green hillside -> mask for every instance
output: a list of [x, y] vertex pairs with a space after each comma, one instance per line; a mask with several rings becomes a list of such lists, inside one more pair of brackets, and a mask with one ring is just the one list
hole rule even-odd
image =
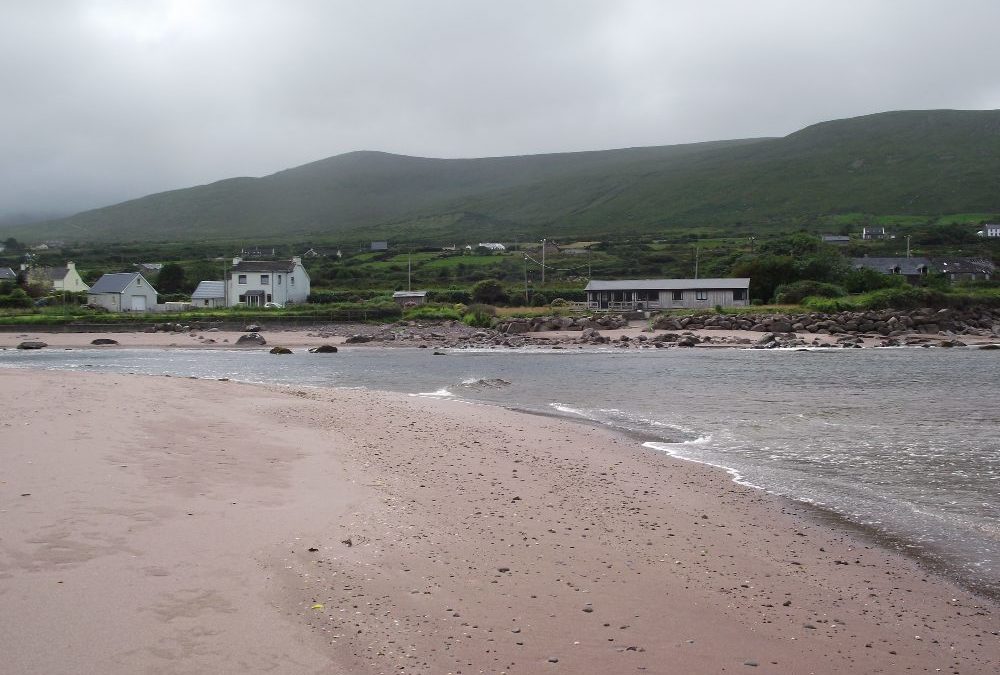
[[59, 238], [71, 241], [120, 241], [251, 240], [263, 243], [297, 235], [330, 240], [380, 238], [434, 240], [630, 233], [665, 233], [678, 228], [705, 226], [800, 226], [835, 221], [838, 214], [933, 217], [949, 214], [1000, 213], [1000, 111], [956, 111], [940, 110], [885, 113], [816, 124], [785, 137], [592, 152], [477, 159], [427, 159], [364, 151], [336, 156], [260, 178], [234, 178], [207, 185], [153, 195], [62, 219], [1, 231], [28, 240]]

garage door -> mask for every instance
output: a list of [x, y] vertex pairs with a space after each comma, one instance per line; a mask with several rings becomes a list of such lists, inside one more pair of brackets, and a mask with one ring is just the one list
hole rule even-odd
[[131, 309], [134, 311], [147, 311], [146, 297], [141, 295], [132, 296]]

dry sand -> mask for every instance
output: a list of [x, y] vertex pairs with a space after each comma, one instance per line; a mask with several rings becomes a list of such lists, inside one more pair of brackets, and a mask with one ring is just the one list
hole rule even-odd
[[360, 391], [285, 389], [203, 380], [0, 370], [0, 389], [8, 394], [0, 427], [0, 669], [5, 673], [721, 673], [994, 673], [1000, 658], [996, 604], [923, 571], [916, 563], [830, 525], [820, 525], [794, 504], [732, 483], [726, 474], [642, 448], [635, 441], [570, 422], [463, 403]]

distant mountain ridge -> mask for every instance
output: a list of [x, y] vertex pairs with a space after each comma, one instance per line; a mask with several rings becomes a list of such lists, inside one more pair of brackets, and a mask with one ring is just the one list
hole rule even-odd
[[155, 194], [57, 220], [1, 230], [5, 236], [95, 241], [285, 240], [289, 237], [327, 239], [406, 238], [412, 240], [525, 236], [666, 232], [676, 226], [744, 224], [805, 221], [828, 214], [852, 213], [929, 215], [1000, 212], [1000, 111], [937, 110], [889, 112], [816, 124], [781, 138], [763, 138], [601, 151], [473, 159], [432, 159], [363, 151], [335, 156], [259, 178], [233, 178], [206, 185]]

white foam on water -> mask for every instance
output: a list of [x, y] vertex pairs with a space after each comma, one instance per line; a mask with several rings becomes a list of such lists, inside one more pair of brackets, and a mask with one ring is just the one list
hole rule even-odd
[[446, 388], [443, 388], [433, 392], [419, 392], [415, 394], [411, 394], [412, 396], [432, 398], [451, 398], [455, 396], [455, 394], [451, 392]]

